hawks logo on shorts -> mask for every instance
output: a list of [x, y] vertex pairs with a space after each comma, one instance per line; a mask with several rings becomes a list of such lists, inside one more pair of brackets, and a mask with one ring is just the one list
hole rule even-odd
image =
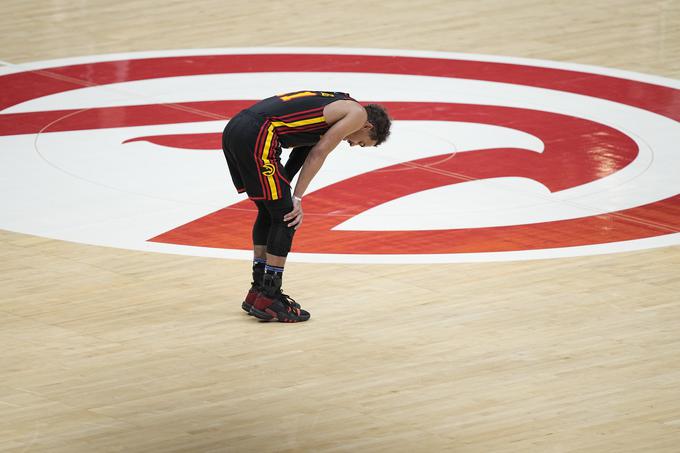
[[265, 176], [272, 176], [275, 172], [275, 166], [269, 163], [264, 165], [261, 168], [261, 173]]

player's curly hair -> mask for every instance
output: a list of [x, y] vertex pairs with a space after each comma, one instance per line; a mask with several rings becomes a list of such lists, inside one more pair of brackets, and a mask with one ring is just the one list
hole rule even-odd
[[371, 104], [364, 106], [367, 113], [367, 120], [371, 123], [373, 127], [371, 130], [370, 135], [371, 139], [376, 141], [376, 146], [381, 144], [388, 138], [390, 134], [391, 120], [386, 110], [383, 106], [375, 104]]

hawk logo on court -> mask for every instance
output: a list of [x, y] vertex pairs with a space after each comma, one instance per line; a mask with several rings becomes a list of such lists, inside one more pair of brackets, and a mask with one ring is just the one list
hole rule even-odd
[[[273, 93], [287, 91], [298, 97], [311, 93], [297, 90], [312, 87], [348, 92], [363, 101], [385, 104], [395, 122], [389, 142], [369, 151], [355, 151], [342, 144], [329, 157], [305, 196], [305, 220], [295, 237], [292, 259], [331, 262], [448, 262], [545, 258], [641, 249], [680, 243], [680, 180], [676, 177], [678, 160], [675, 144], [680, 142], [679, 81], [601, 68], [506, 58], [419, 52], [357, 50], [316, 53], [312, 50], [279, 49], [245, 53], [234, 50], [179, 51], [132, 54], [114, 62], [98, 57], [29, 64], [24, 71], [0, 67], [0, 209], [13, 214], [0, 217], [0, 228], [71, 241], [144, 250], [212, 256], [250, 258], [253, 204], [232, 189], [220, 145], [222, 128], [234, 114]], [[271, 162], [259, 168], [265, 177], [273, 175], [277, 168]]]
[[275, 166], [269, 163], [265, 164], [261, 167], [261, 173], [265, 176], [272, 176], [275, 172]]

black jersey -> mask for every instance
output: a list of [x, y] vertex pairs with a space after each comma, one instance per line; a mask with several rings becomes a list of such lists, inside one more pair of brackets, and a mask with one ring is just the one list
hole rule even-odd
[[271, 97], [263, 100], [247, 109], [251, 112], [260, 116], [268, 123], [267, 131], [273, 141], [285, 148], [315, 145], [320, 138], [330, 127], [326, 122], [323, 112], [324, 106], [339, 100], [355, 100], [346, 93], [319, 91], [300, 91]]
[[290, 179], [303, 163], [299, 163], [291, 175], [280, 163], [281, 148], [311, 147], [319, 142], [320, 138], [330, 127], [323, 114], [324, 106], [339, 100], [354, 100], [347, 93], [318, 91], [300, 91], [267, 98], [242, 111], [230, 120], [225, 128], [222, 139], [222, 144], [234, 185], [239, 192], [246, 191], [252, 200], [277, 200], [283, 198], [290, 199]]

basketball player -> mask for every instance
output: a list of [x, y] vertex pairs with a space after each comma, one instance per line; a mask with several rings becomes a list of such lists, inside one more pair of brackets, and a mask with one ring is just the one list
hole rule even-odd
[[[292, 299], [281, 292], [282, 278], [285, 263], [296, 229], [301, 225], [303, 217], [302, 199], [310, 183], [321, 167], [326, 157], [344, 139], [352, 146], [376, 146], [385, 141], [390, 132], [391, 121], [383, 107], [376, 105], [363, 106], [346, 93], [314, 91], [301, 91], [267, 98], [242, 111], [229, 121], [222, 135], [222, 145], [233, 183], [239, 193], [246, 192], [259, 211], [253, 227], [252, 237], [254, 246], [253, 281], [241, 308], [260, 319], [284, 322], [307, 321], [311, 315]], [[281, 148], [293, 148], [285, 167], [279, 162]], [[301, 168], [300, 174], [292, 195], [290, 181]]]

